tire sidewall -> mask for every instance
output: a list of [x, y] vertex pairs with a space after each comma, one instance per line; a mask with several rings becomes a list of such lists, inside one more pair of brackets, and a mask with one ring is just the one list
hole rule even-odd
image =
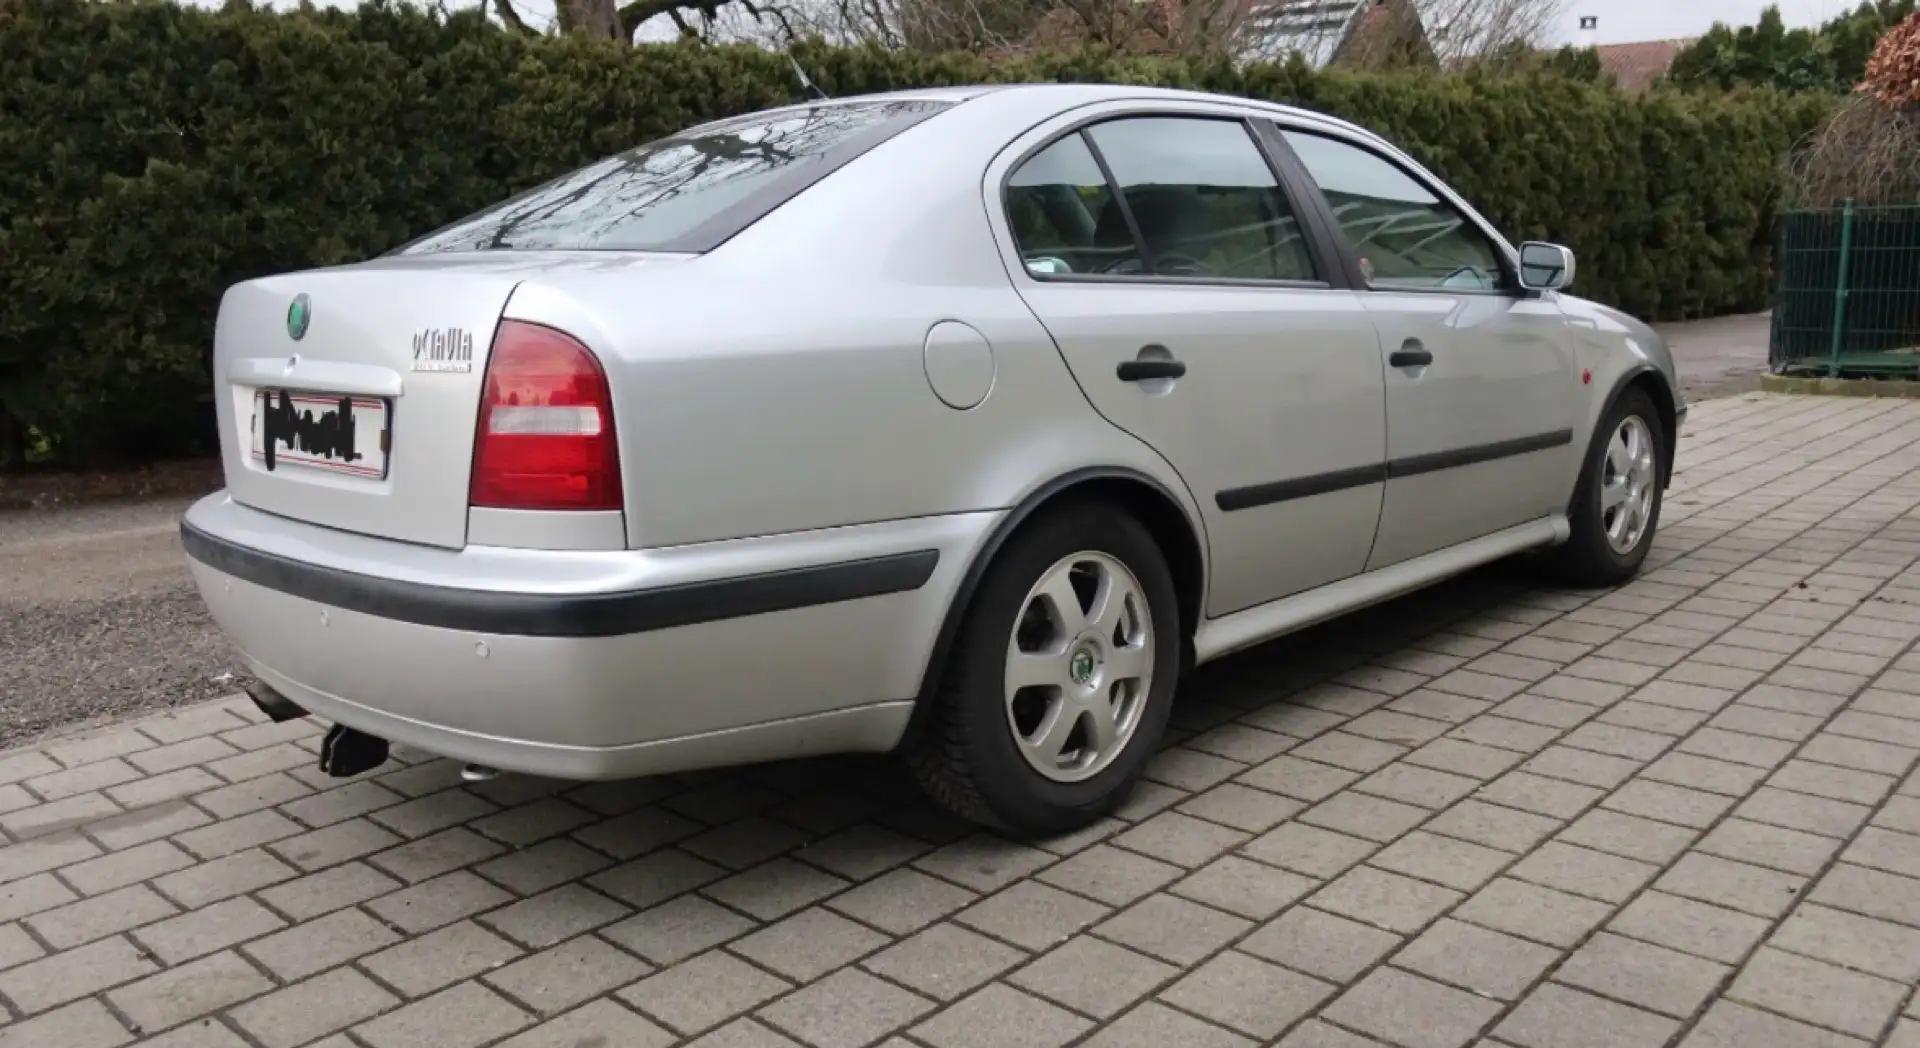
[[[1123, 802], [1158, 747], [1168, 720], [1180, 666], [1179, 614], [1173, 582], [1164, 558], [1148, 531], [1129, 515], [1095, 506], [1083, 506], [1050, 516], [1014, 542], [991, 571], [970, 612], [965, 640], [959, 654], [964, 660], [960, 714], [978, 766], [973, 777], [982, 799], [1005, 821], [1014, 826], [1048, 829], [1081, 825]], [[1062, 783], [1044, 777], [1020, 754], [1006, 715], [1004, 681], [1009, 642], [1030, 590], [1042, 575], [1065, 557], [1080, 552], [1100, 552], [1120, 560], [1141, 585], [1152, 620], [1154, 670], [1141, 720], [1121, 754], [1103, 771], [1080, 783]]]

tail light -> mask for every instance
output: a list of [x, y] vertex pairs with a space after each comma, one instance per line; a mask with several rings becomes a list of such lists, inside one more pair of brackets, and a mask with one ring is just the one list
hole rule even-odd
[[553, 328], [505, 319], [498, 328], [485, 375], [470, 489], [471, 506], [531, 510], [608, 510], [621, 508], [622, 496], [611, 397], [605, 373], [590, 351], [579, 341]]

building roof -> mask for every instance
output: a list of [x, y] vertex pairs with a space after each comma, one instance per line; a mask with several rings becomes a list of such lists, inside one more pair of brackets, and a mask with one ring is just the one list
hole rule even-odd
[[1613, 78], [1621, 88], [1629, 90], [1643, 90], [1666, 73], [1679, 53], [1696, 42], [1697, 38], [1681, 38], [1598, 46], [1597, 50], [1603, 73]]

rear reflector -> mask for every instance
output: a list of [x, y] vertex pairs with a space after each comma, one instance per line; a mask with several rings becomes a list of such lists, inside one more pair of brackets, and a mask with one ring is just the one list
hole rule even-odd
[[500, 324], [485, 375], [469, 499], [477, 507], [537, 510], [610, 510], [622, 508], [622, 496], [610, 393], [605, 374], [587, 347], [556, 329], [508, 319]]

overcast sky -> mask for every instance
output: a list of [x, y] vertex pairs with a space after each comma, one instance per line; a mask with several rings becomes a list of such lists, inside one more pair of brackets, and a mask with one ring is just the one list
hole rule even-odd
[[[1697, 36], [1719, 21], [1735, 26], [1755, 23], [1767, 3], [1763, 0], [1567, 0], [1557, 42], [1574, 42], [1581, 15], [1599, 17], [1598, 42], [1605, 44]], [[1788, 27], [1816, 25], [1858, 5], [1857, 0], [1778, 0]]]

